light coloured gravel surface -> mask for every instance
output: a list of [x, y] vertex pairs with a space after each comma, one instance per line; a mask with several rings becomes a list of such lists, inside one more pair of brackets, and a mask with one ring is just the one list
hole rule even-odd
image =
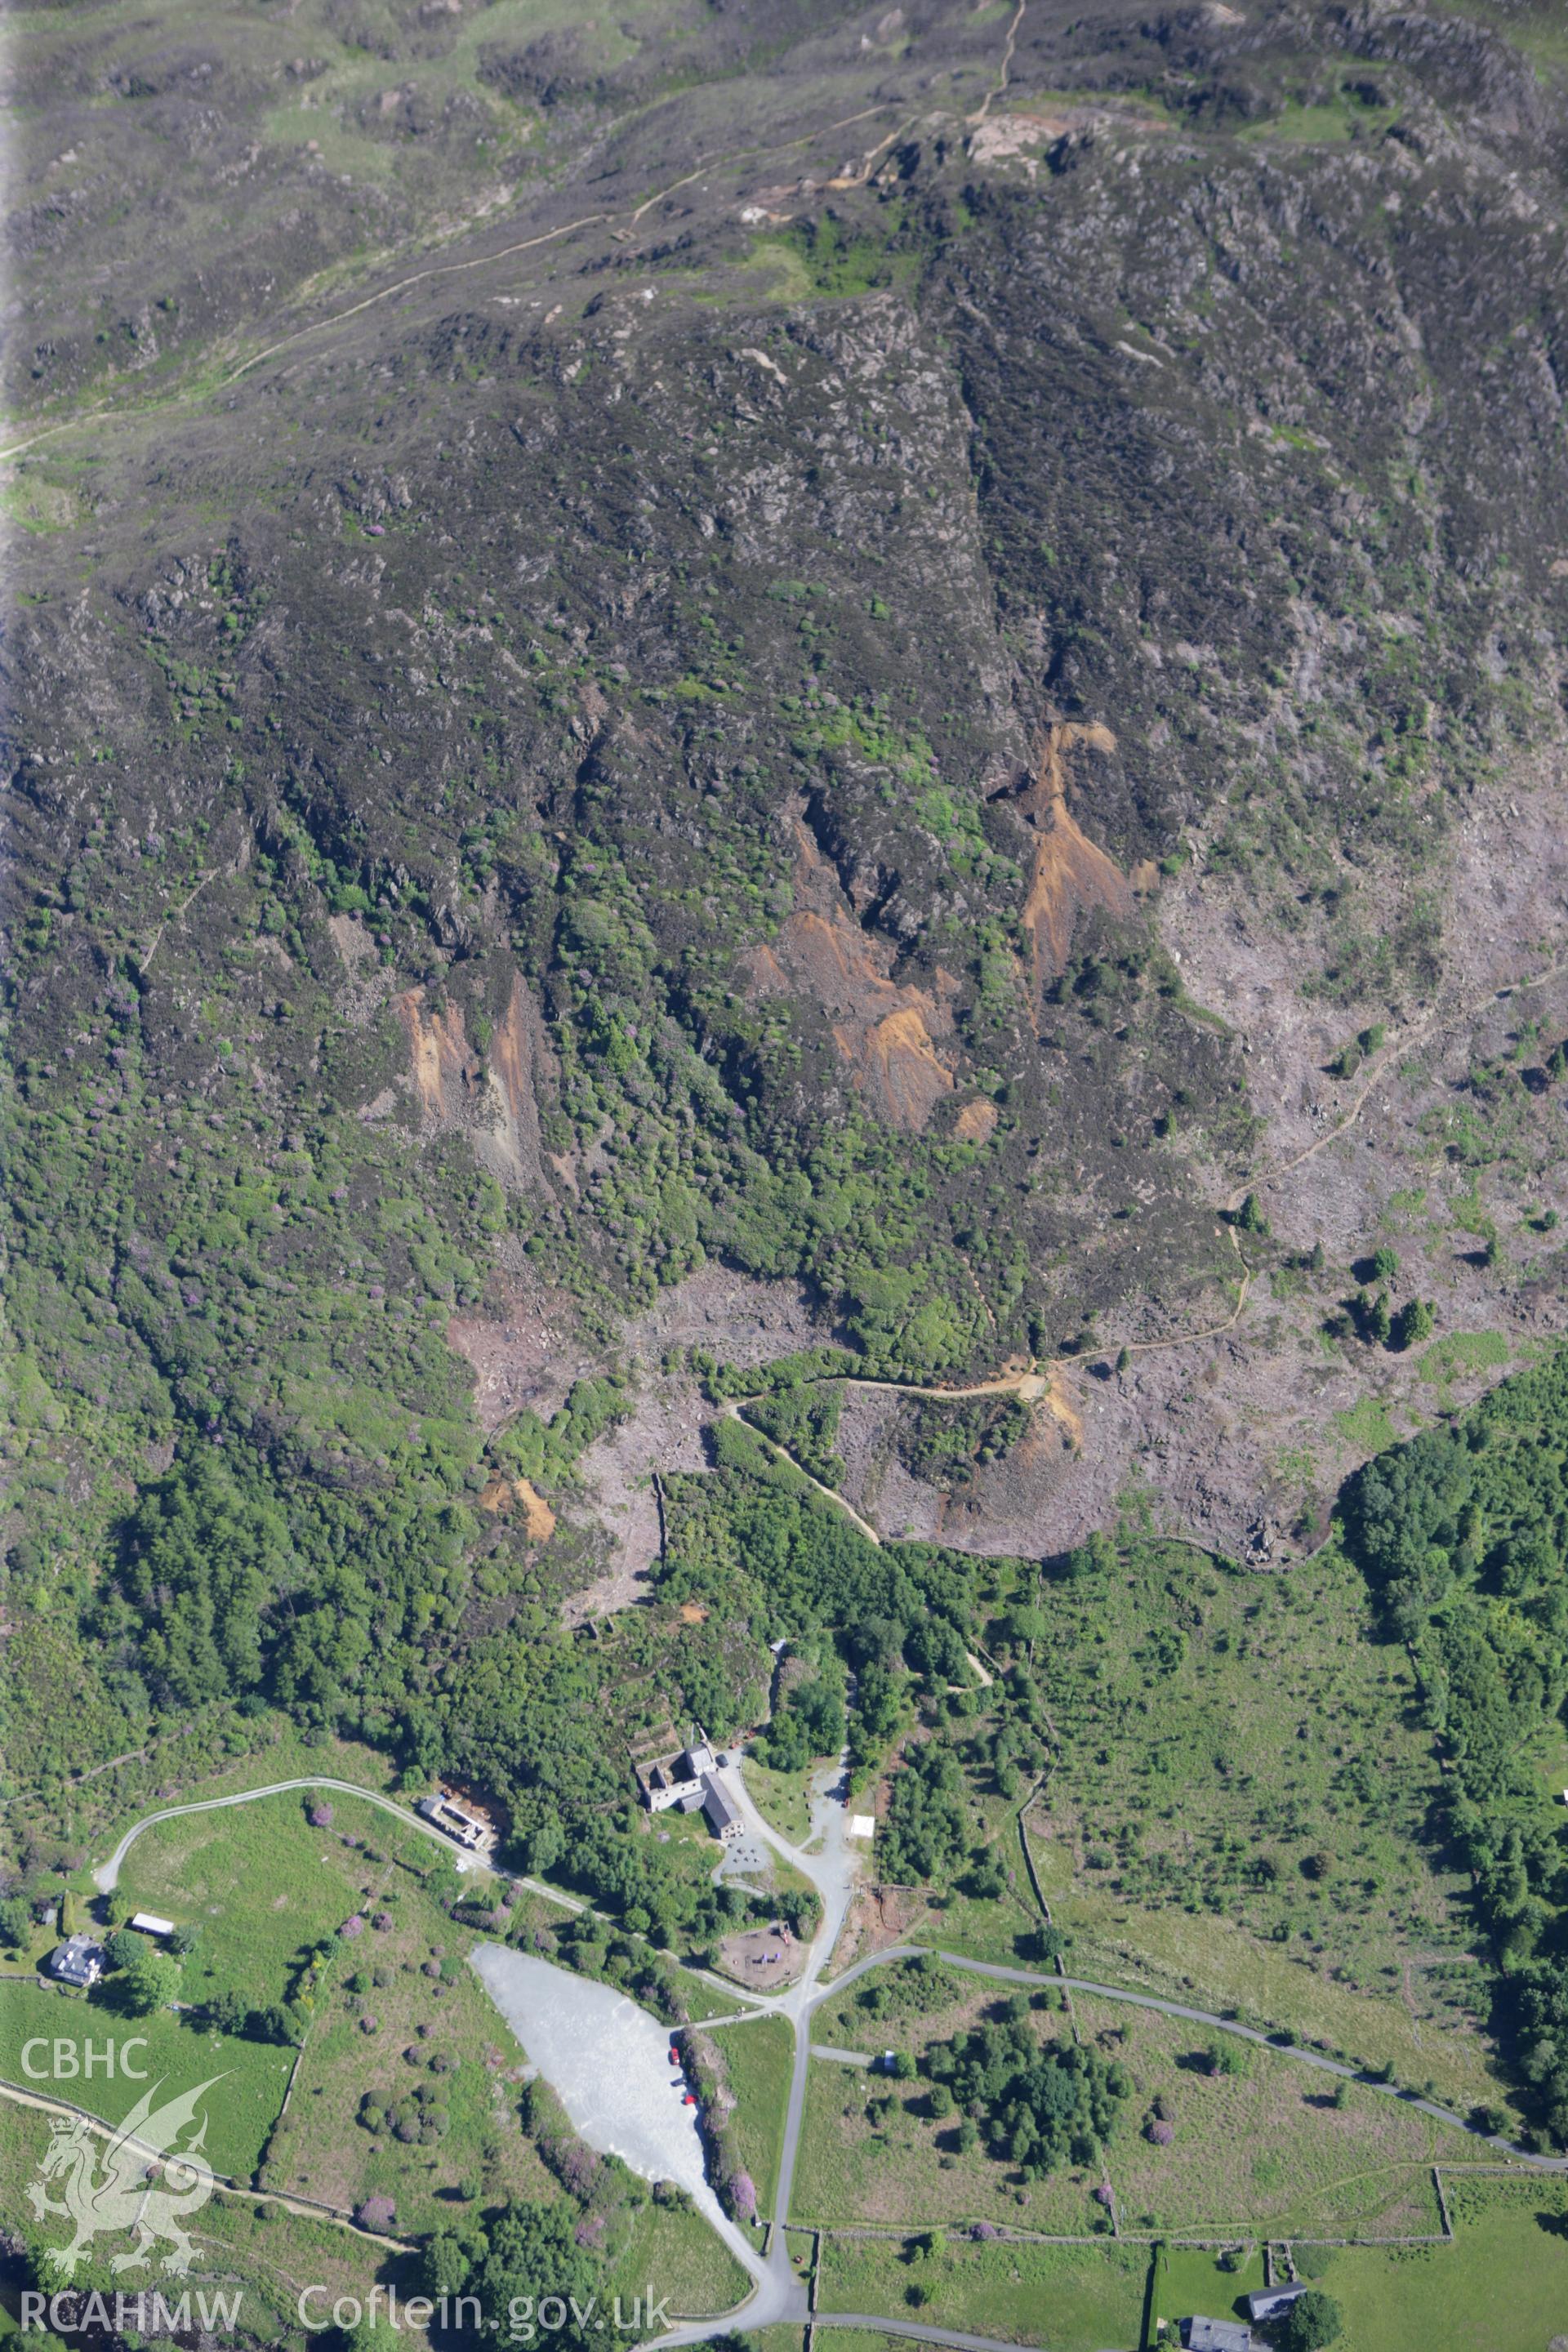
[[685, 2104], [686, 2076], [669, 2062], [670, 2034], [647, 2011], [611, 1987], [502, 1945], [477, 1946], [469, 1958], [487, 1992], [538, 2073], [557, 2095], [579, 2137], [601, 2155], [615, 2155], [645, 2180], [669, 2180], [683, 2189], [753, 2277], [762, 2273], [752, 2242], [726, 2217], [706, 2177], [696, 2108]]

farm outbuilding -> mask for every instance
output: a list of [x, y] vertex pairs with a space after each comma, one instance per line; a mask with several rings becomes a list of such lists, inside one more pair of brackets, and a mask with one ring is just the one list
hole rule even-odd
[[1247, 2307], [1251, 2318], [1255, 2323], [1276, 2319], [1283, 2315], [1300, 2297], [1309, 2291], [1305, 2282], [1276, 2285], [1255, 2293], [1247, 2296]]
[[486, 1824], [442, 1791], [417, 1801], [415, 1810], [421, 1817], [465, 1849], [474, 1851], [484, 1845], [489, 1837]]
[[1250, 2327], [1239, 2322], [1195, 2315], [1180, 2321], [1181, 2341], [1191, 2352], [1251, 2352], [1252, 2339]]
[[702, 1780], [702, 1807], [710, 1826], [716, 1837], [726, 1843], [740, 1834], [743, 1827], [742, 1817], [716, 1780], [710, 1775]]

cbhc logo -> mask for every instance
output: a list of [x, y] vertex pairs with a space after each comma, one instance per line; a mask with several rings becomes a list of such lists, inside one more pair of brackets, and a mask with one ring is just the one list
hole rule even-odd
[[[148, 2080], [148, 2069], [132, 2063], [132, 2053], [144, 2053], [148, 2046], [146, 2037], [132, 2037], [118, 2044], [111, 2037], [100, 2045], [89, 2040], [79, 2044], [72, 2039], [37, 2036], [24, 2043], [20, 2056], [24, 2073], [31, 2081], [91, 2079], [100, 2073], [110, 2079], [117, 2076], [138, 2082]], [[46, 2063], [34, 2063], [37, 2053], [46, 2053]]]

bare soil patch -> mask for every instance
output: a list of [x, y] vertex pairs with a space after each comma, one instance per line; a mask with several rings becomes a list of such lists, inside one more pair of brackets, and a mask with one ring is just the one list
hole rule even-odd
[[475, 1377], [474, 1408], [481, 1426], [489, 1435], [526, 1405], [548, 1420], [563, 1402], [574, 1381], [593, 1369], [594, 1357], [579, 1335], [574, 1307], [566, 1297], [549, 1293], [521, 1268], [499, 1277], [493, 1306], [487, 1311], [456, 1314], [447, 1320], [447, 1342], [471, 1365]]
[[806, 1950], [784, 1927], [777, 1925], [723, 1938], [719, 1948], [719, 1963], [723, 1971], [736, 1981], [758, 1991], [778, 1990], [795, 1980], [804, 1967]]
[[394, 1000], [394, 1007], [409, 1043], [412, 1084], [422, 1115], [431, 1123], [446, 1125], [458, 1123], [466, 1095], [471, 1092], [478, 1079], [479, 1063], [467, 1039], [461, 1008], [456, 1004], [430, 1007], [423, 985], [405, 991]]
[[892, 1125], [907, 1132], [922, 1131], [937, 1104], [955, 1087], [952, 1056], [939, 1052], [936, 1040], [952, 1038], [951, 986], [941, 974], [935, 990], [892, 981], [895, 951], [890, 942], [863, 929], [799, 815], [795, 822], [798, 853], [794, 882], [796, 905], [773, 945], [760, 947], [752, 957], [752, 989], [758, 994], [799, 993], [826, 1013], [834, 1042], [865, 1098]]
[[702, 1347], [728, 1363], [749, 1366], [763, 1363], [775, 1356], [831, 1340], [839, 1336], [803, 1284], [791, 1280], [767, 1281], [742, 1274], [713, 1260], [694, 1275], [661, 1295], [653, 1307], [625, 1327], [627, 1349], [647, 1361], [655, 1362], [663, 1351], [676, 1345]]
[[[1561, 825], [1561, 779], [1545, 770], [1475, 811], [1458, 831], [1450, 861], [1444, 984], [1436, 1004], [1414, 1004], [1376, 1056], [1345, 1081], [1327, 1067], [1372, 1013], [1302, 997], [1300, 982], [1321, 945], [1268, 930], [1239, 884], [1199, 870], [1166, 887], [1160, 917], [1191, 994], [1240, 1034], [1254, 1104], [1268, 1122], [1254, 1158], [1258, 1192], [1277, 1243], [1302, 1255], [1321, 1244], [1325, 1268], [1278, 1279], [1279, 1247], [1252, 1251], [1258, 1268], [1234, 1327], [1214, 1337], [1137, 1353], [1124, 1374], [1112, 1370], [1121, 1346], [1178, 1338], [1147, 1299], [1131, 1298], [1104, 1336], [1103, 1353], [1057, 1369], [1058, 1432], [1037, 1430], [951, 1498], [911, 1476], [896, 1457], [897, 1398], [861, 1390], [847, 1395], [838, 1437], [847, 1497], [885, 1536], [910, 1535], [986, 1554], [1059, 1552], [1111, 1520], [1130, 1482], [1143, 1490], [1159, 1529], [1277, 1566], [1320, 1538], [1338, 1484], [1379, 1444], [1482, 1392], [1502, 1368], [1460, 1361], [1441, 1383], [1423, 1375], [1422, 1353], [1325, 1343], [1321, 1327], [1354, 1286], [1352, 1263], [1385, 1240], [1401, 1260], [1391, 1304], [1415, 1294], [1435, 1301], [1438, 1333], [1501, 1332], [1515, 1349], [1568, 1329], [1560, 1249], [1535, 1222], [1545, 1209], [1568, 1217], [1568, 1187], [1548, 1096], [1531, 1108], [1514, 1084], [1516, 1139], [1474, 1166], [1447, 1140], [1467, 1114], [1496, 1139], [1496, 1116], [1470, 1082], [1477, 1066], [1509, 1057], [1522, 1023], [1541, 1024], [1537, 1059], [1568, 1030], [1568, 974], [1510, 989], [1568, 950], [1568, 841]], [[1506, 1245], [1498, 1264], [1485, 1265], [1474, 1223], [1489, 1217]], [[1223, 1321], [1231, 1309], [1216, 1292], [1214, 1315], [1189, 1309], [1194, 1328]]]
[[521, 1509], [530, 1542], [547, 1542], [555, 1530], [556, 1517], [550, 1506], [525, 1476], [510, 1480], [496, 1477], [489, 1480], [479, 1497], [480, 1507], [496, 1515], [509, 1514], [515, 1509]]
[[995, 1106], [984, 1098], [976, 1098], [962, 1108], [954, 1122], [953, 1134], [956, 1140], [979, 1143], [986, 1141], [994, 1131], [999, 1118]]
[[863, 1885], [857, 1889], [832, 1958], [831, 1975], [840, 1975], [858, 1961], [902, 1941], [928, 1916], [925, 1902], [919, 1892]]
[[576, 1465], [593, 1516], [610, 1536], [614, 1549], [609, 1570], [566, 1602], [566, 1617], [573, 1624], [629, 1606], [650, 1595], [650, 1570], [661, 1553], [662, 1531], [658, 1479], [662, 1475], [702, 1470], [709, 1461], [703, 1435], [714, 1414], [695, 1381], [686, 1375], [667, 1375], [645, 1365], [631, 1416], [594, 1442]]
[[[1544, 773], [1466, 819], [1450, 856], [1450, 969], [1438, 1004], [1416, 1005], [1352, 1080], [1331, 1078], [1327, 1067], [1366, 1015], [1301, 996], [1302, 946], [1268, 930], [1228, 877], [1192, 873], [1166, 888], [1162, 912], [1190, 992], [1240, 1033], [1254, 1099], [1268, 1123], [1253, 1164], [1273, 1233], [1233, 1327], [1189, 1342], [1151, 1297], [1129, 1299], [1100, 1355], [1058, 1366], [1027, 1436], [950, 1496], [910, 1475], [894, 1443], [904, 1400], [873, 1389], [847, 1390], [839, 1433], [846, 1500], [885, 1537], [913, 1537], [988, 1555], [1059, 1553], [1113, 1519], [1131, 1483], [1143, 1491], [1155, 1526], [1264, 1566], [1280, 1565], [1320, 1538], [1329, 1500], [1343, 1477], [1382, 1443], [1481, 1392], [1500, 1368], [1458, 1359], [1439, 1384], [1422, 1377], [1421, 1353], [1325, 1343], [1321, 1327], [1352, 1286], [1350, 1265], [1382, 1238], [1402, 1261], [1392, 1304], [1413, 1293], [1436, 1301], [1439, 1334], [1500, 1330], [1517, 1345], [1568, 1328], [1557, 1247], [1531, 1220], [1548, 1206], [1568, 1217], [1568, 1174], [1543, 1132], [1474, 1176], [1445, 1149], [1443, 1119], [1466, 1102], [1475, 1065], [1507, 1055], [1522, 1019], [1539, 1020], [1547, 1045], [1568, 1029], [1568, 973], [1510, 993], [1500, 983], [1549, 969], [1555, 941], [1568, 946], [1568, 856], [1556, 778]], [[710, 1410], [693, 1387], [655, 1369], [671, 1346], [701, 1346], [727, 1361], [751, 1365], [832, 1335], [801, 1286], [759, 1282], [714, 1264], [666, 1296], [625, 1335], [646, 1376], [635, 1413], [584, 1457], [584, 1481], [616, 1548], [613, 1570], [572, 1606], [579, 1615], [636, 1600], [660, 1545], [656, 1472], [701, 1468]], [[803, 830], [802, 875], [822, 905], [798, 908], [779, 978], [811, 989], [862, 1057], [888, 1049], [883, 1078], [891, 1102], [910, 1054], [923, 1057], [946, 1016], [934, 997], [917, 1037], [907, 1003], [840, 903], [843, 894]], [[1115, 911], [1132, 887], [1076, 827], [1066, 807], [1068, 758], [1105, 745], [1058, 729], [1046, 737], [1027, 791], [1050, 873], [1037, 905], [1037, 950], [1053, 970], [1068, 949], [1077, 912], [1092, 902]], [[547, 1384], [552, 1340], [538, 1308], [502, 1326], [454, 1321], [454, 1340], [475, 1364], [488, 1426]], [[1479, 1182], [1481, 1210], [1510, 1235], [1506, 1259], [1489, 1266], [1455, 1204]], [[1303, 1255], [1321, 1243], [1324, 1270], [1279, 1280], [1279, 1244]], [[1195, 1329], [1226, 1321], [1235, 1287], [1186, 1307]], [[1135, 1349], [1128, 1370], [1112, 1369], [1124, 1341]]]
[[408, 1043], [411, 1069], [402, 1084], [412, 1096], [426, 1135], [466, 1132], [479, 1160], [500, 1183], [513, 1190], [544, 1181], [535, 1073], [548, 1053], [538, 1014], [516, 970], [510, 971], [506, 1009], [495, 1029], [487, 1063], [468, 1038], [462, 1005], [454, 1001], [432, 1004], [423, 985], [406, 990], [391, 1000]]
[[662, 1475], [700, 1471], [710, 1465], [706, 1435], [716, 1412], [689, 1374], [662, 1370], [670, 1350], [696, 1347], [731, 1365], [753, 1366], [838, 1336], [800, 1283], [758, 1281], [712, 1261], [625, 1326], [624, 1344], [636, 1370], [637, 1395], [631, 1413], [591, 1445], [576, 1466], [593, 1515], [612, 1538], [615, 1558], [607, 1572], [567, 1601], [568, 1621], [574, 1623], [631, 1605], [648, 1596], [650, 1569], [660, 1554], [662, 1538], [658, 1478]]
[[1035, 774], [1017, 799], [1016, 805], [1037, 834], [1029, 891], [1019, 920], [1030, 938], [1037, 1003], [1046, 983], [1065, 970], [1078, 917], [1094, 908], [1101, 908], [1116, 919], [1125, 920], [1133, 911], [1133, 888], [1110, 856], [1087, 837], [1067, 805], [1068, 754], [1078, 752], [1114, 754], [1117, 741], [1108, 726], [1063, 723], [1046, 726], [1037, 741]]

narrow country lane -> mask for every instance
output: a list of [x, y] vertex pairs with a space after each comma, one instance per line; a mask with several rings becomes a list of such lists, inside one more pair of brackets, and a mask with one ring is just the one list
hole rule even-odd
[[[467, 1860], [442, 1832], [425, 1822], [408, 1807], [381, 1792], [331, 1776], [310, 1774], [224, 1796], [163, 1808], [142, 1817], [125, 1832], [105, 1863], [94, 1869], [92, 1881], [101, 1894], [114, 1891], [126, 1853], [143, 1832], [160, 1822], [190, 1815], [247, 1804], [277, 1795], [323, 1788], [350, 1795], [388, 1812], [431, 1839], [461, 1866]], [[555, 1892], [539, 1881], [503, 1871], [496, 1874], [580, 1912], [588, 1907], [579, 1901]]]
[[812, 1793], [811, 1827], [821, 1850], [809, 1853], [790, 1844], [764, 1821], [752, 1801], [738, 1760], [720, 1766], [715, 1775], [744, 1820], [747, 1829], [810, 1882], [822, 1902], [822, 1916], [797, 1982], [777, 1995], [752, 1997], [755, 2011], [781, 2015], [790, 2021], [795, 2044], [774, 2215], [755, 2291], [739, 2311], [720, 2321], [689, 2324], [656, 2340], [657, 2347], [702, 2342], [741, 2318], [749, 2329], [784, 2321], [804, 2323], [809, 2315], [807, 2288], [790, 2263], [785, 2228], [804, 2113], [809, 2060], [809, 2015], [826, 1991], [818, 1982], [838, 1941], [853, 1897], [858, 1865], [848, 1834], [847, 1759], [843, 1757], [819, 1773]]

